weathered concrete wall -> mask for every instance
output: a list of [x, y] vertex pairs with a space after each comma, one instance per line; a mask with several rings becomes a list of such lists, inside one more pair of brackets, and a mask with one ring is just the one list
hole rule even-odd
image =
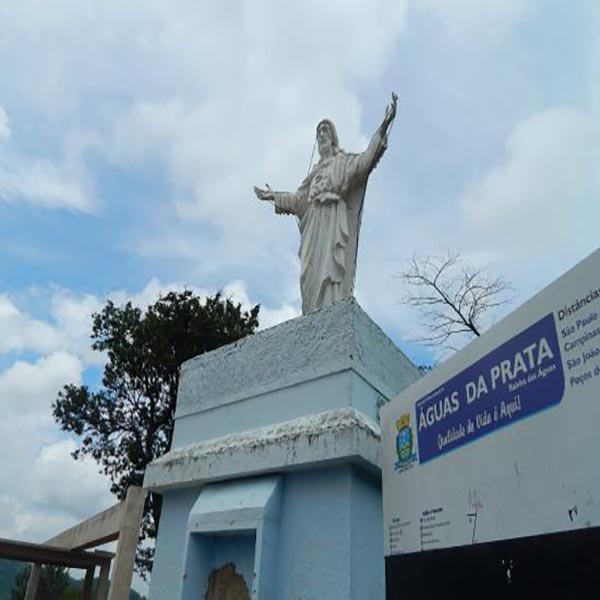
[[[383, 538], [379, 479], [349, 464], [335, 467], [288, 474], [283, 478], [282, 513], [274, 534], [262, 542], [271, 546], [264, 553], [277, 564], [271, 564], [277, 598], [326, 598], [330, 600], [366, 600], [383, 598]], [[251, 590], [252, 586], [256, 536], [252, 533], [233, 535], [206, 535], [189, 533], [187, 519], [201, 488], [192, 490], [167, 492], [164, 496], [164, 517], [161, 523], [156, 553], [156, 564], [152, 579], [150, 600], [163, 600], [180, 597], [184, 573], [188, 583], [181, 598], [204, 597], [210, 571], [230, 562], [234, 563]], [[184, 563], [184, 550], [191, 554]], [[194, 564], [197, 572], [191, 573]]]
[[188, 532], [188, 518], [192, 507], [197, 498], [199, 492], [199, 488], [190, 488], [170, 492], [163, 495], [163, 503], [161, 519], [156, 546], [155, 557], [150, 589], [150, 600], [165, 600], [179, 598], [179, 592], [181, 588], [184, 569], [184, 557]]
[[183, 364], [178, 398], [173, 448], [236, 431], [254, 428], [329, 409], [351, 405], [375, 420], [378, 396], [388, 400], [421, 376], [416, 369], [353, 299], [340, 302], [315, 313], [294, 319], [189, 361]]
[[182, 369], [182, 381], [178, 395], [177, 417], [231, 402], [348, 369], [352, 368], [380, 388], [382, 393], [395, 394], [398, 387], [402, 387], [405, 378], [415, 367], [393, 344], [377, 325], [367, 316], [354, 299], [347, 299], [321, 310], [286, 322], [186, 362]]
[[351, 511], [352, 469], [348, 465], [336, 468], [322, 469], [306, 473], [290, 474], [285, 480], [280, 530], [279, 560], [277, 598], [296, 598], [338, 600], [352, 600], [350, 571], [351, 563]]
[[[351, 582], [352, 598], [367, 600], [383, 599], [385, 595], [384, 582], [384, 574], [385, 566], [382, 546], [383, 542], [383, 524], [382, 491], [381, 479], [370, 474], [361, 469], [353, 468], [351, 499]], [[371, 568], [365, 569], [365, 565]]]
[[290, 421], [192, 444], [171, 451], [148, 466], [145, 477], [145, 485], [156, 491], [162, 491], [176, 487], [204, 484], [225, 479], [231, 480], [260, 474], [310, 468], [315, 465], [325, 466], [329, 463], [352, 462], [374, 471], [380, 472], [380, 433], [378, 425], [353, 408], [344, 408], [302, 417]]
[[150, 587], [150, 600], [203, 598], [211, 571], [231, 561], [249, 586], [252, 600], [384, 600], [383, 537], [380, 474], [381, 443], [377, 407], [420, 377], [417, 370], [352, 299], [269, 329], [242, 341], [189, 361], [182, 370], [172, 451], [150, 464], [146, 472], [145, 486], [164, 494], [163, 518], [158, 536], [155, 568]]

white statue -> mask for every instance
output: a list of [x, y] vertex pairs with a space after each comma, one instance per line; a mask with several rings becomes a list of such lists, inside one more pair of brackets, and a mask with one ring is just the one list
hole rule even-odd
[[366, 150], [359, 154], [348, 154], [340, 148], [335, 126], [330, 120], [324, 119], [318, 124], [316, 133], [320, 159], [310, 171], [296, 192], [274, 192], [268, 184], [265, 189], [253, 187], [258, 199], [274, 202], [276, 214], [292, 214], [297, 216], [301, 237], [299, 253], [301, 268], [300, 282], [303, 314], [353, 295], [358, 241], [364, 196], [368, 177], [387, 147], [387, 136], [396, 114], [397, 96], [393, 93], [391, 102], [386, 109], [384, 118]]

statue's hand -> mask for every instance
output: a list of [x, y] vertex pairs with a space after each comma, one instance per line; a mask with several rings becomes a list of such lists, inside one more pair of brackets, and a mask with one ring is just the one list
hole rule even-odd
[[387, 106], [383, 122], [383, 130], [386, 131], [389, 127], [395, 118], [396, 114], [397, 106], [397, 102], [398, 98], [396, 93], [392, 91], [392, 99], [391, 103]]
[[262, 189], [256, 186], [253, 188], [256, 195], [260, 200], [267, 201], [274, 201], [275, 197], [275, 194], [267, 183], [266, 185], [266, 189]]

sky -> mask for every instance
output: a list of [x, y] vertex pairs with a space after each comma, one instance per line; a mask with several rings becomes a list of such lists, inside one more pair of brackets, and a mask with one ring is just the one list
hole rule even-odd
[[419, 363], [437, 360], [436, 352], [414, 343], [422, 322], [401, 300], [406, 291], [397, 275], [412, 256], [456, 250], [471, 264], [508, 279], [514, 288], [511, 303], [487, 318], [487, 325], [524, 301], [598, 247], [600, 235], [600, 6], [596, 0], [427, 0], [313, 1], [69, 0], [0, 2], [0, 401], [4, 415], [0, 423], [0, 537], [40, 541], [115, 502], [95, 465], [70, 459], [77, 441], [62, 434], [52, 419], [50, 405], [65, 383], [96, 385], [105, 358], [90, 351], [91, 314], [109, 299], [146, 305], [168, 290], [190, 288], [204, 295], [221, 290], [246, 305], [260, 303], [262, 328], [300, 315], [298, 232], [294, 218], [274, 215], [272, 207], [257, 200], [251, 187], [267, 182], [276, 190], [295, 190], [308, 169], [317, 122], [325, 116], [335, 121], [343, 149], [361, 152], [380, 123], [393, 89], [399, 94], [398, 112], [386, 153], [368, 181], [358, 259], [356, 294], [359, 303], [409, 357]]

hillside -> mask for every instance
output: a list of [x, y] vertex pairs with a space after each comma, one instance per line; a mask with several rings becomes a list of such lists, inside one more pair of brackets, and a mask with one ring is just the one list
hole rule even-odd
[[8, 600], [10, 596], [10, 592], [12, 588], [14, 580], [18, 572], [24, 567], [23, 563], [16, 561], [12, 561], [4, 559], [0, 559], [0, 600]]
[[[28, 567], [25, 563], [3, 559], [0, 559], [0, 600], [9, 600], [15, 579], [18, 573]], [[83, 580], [70, 577], [70, 584], [64, 595], [64, 600], [69, 600], [72, 598], [79, 598], [83, 584]], [[145, 597], [141, 595], [135, 590], [130, 590], [130, 600], [145, 600]], [[72, 594], [75, 590], [77, 594]]]

